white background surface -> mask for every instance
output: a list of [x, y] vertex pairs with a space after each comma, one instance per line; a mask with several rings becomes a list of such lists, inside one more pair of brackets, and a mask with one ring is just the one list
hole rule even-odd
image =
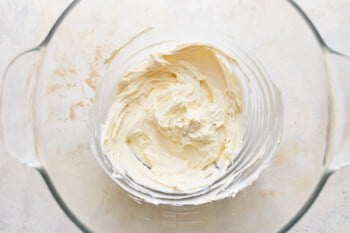
[[[6, 154], [0, 146], [0, 232], [13, 233], [25, 232], [48, 233], [56, 233], [60, 232], [71, 233], [79, 232], [78, 228], [65, 216], [51, 196], [39, 174], [32, 170], [20, 164]], [[2, 74], [5, 67], [10, 59], [23, 50], [33, 47], [39, 43], [60, 13], [70, 1], [66, 0], [0, 0], [0, 74]], [[329, 233], [346, 233], [350, 232], [350, 168], [336, 173], [329, 181], [318, 200], [309, 213], [295, 226], [291, 232]], [[315, 23], [327, 43], [334, 49], [350, 55], [350, 0], [296, 0], [302, 7]]]

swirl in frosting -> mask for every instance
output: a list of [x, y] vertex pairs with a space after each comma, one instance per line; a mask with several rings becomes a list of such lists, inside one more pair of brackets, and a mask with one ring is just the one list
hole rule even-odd
[[101, 143], [103, 151], [111, 162], [117, 173], [126, 175], [139, 184], [158, 191], [187, 193], [197, 191], [213, 183], [223, 174], [236, 157], [242, 144], [242, 95], [239, 82], [240, 68], [233, 58], [229, 57], [219, 50], [208, 45], [200, 44], [187, 44], [169, 52], [150, 56], [148, 61], [138, 67], [124, 74], [117, 87], [116, 95], [107, 117], [101, 129]]

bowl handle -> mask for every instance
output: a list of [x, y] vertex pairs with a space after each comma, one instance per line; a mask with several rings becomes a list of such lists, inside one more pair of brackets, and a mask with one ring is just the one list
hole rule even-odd
[[1, 122], [0, 120], [1, 138], [7, 151], [11, 155], [22, 163], [32, 167], [39, 167], [40, 165], [37, 155], [36, 137], [34, 131], [34, 114], [35, 108], [34, 104], [35, 90], [35, 86], [43, 48], [36, 48], [22, 53], [16, 56], [7, 67], [0, 85], [0, 110]]
[[350, 58], [345, 55], [332, 51], [326, 51], [325, 56], [326, 66], [329, 79], [330, 91], [329, 95], [330, 107], [328, 115], [329, 115], [331, 122], [329, 129], [329, 145], [327, 149], [327, 154], [324, 161], [327, 168], [331, 170], [336, 170], [350, 165]]

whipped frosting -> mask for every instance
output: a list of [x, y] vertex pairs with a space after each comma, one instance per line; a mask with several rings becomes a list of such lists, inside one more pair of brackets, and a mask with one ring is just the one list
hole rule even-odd
[[109, 159], [117, 173], [127, 176], [140, 185], [159, 191], [188, 193], [197, 191], [211, 184], [223, 175], [228, 167], [235, 159], [242, 143], [242, 95], [238, 77], [239, 67], [235, 60], [214, 47], [202, 44], [189, 44], [181, 46], [174, 50], [161, 54], [154, 54], [136, 68], [124, 74], [117, 86], [116, 94], [106, 119], [101, 128], [101, 144], [103, 151]]

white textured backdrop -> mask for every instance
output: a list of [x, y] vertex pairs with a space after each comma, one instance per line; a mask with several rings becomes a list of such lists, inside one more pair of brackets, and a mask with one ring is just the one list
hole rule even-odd
[[[0, 232], [11, 233], [33, 232], [38, 233], [74, 233], [79, 231], [62, 212], [51, 196], [39, 174], [32, 170], [18, 163], [7, 155], [0, 146]], [[70, 0], [0, 0], [0, 74], [2, 74], [5, 67], [11, 58], [21, 51], [30, 48], [39, 43], [60, 13], [68, 4]], [[329, 181], [318, 200], [309, 213], [295, 226], [291, 232], [331, 233], [350, 233], [350, 168], [336, 173]], [[334, 49], [350, 55], [350, 0], [296, 0], [302, 7], [315, 23], [327, 43]]]

